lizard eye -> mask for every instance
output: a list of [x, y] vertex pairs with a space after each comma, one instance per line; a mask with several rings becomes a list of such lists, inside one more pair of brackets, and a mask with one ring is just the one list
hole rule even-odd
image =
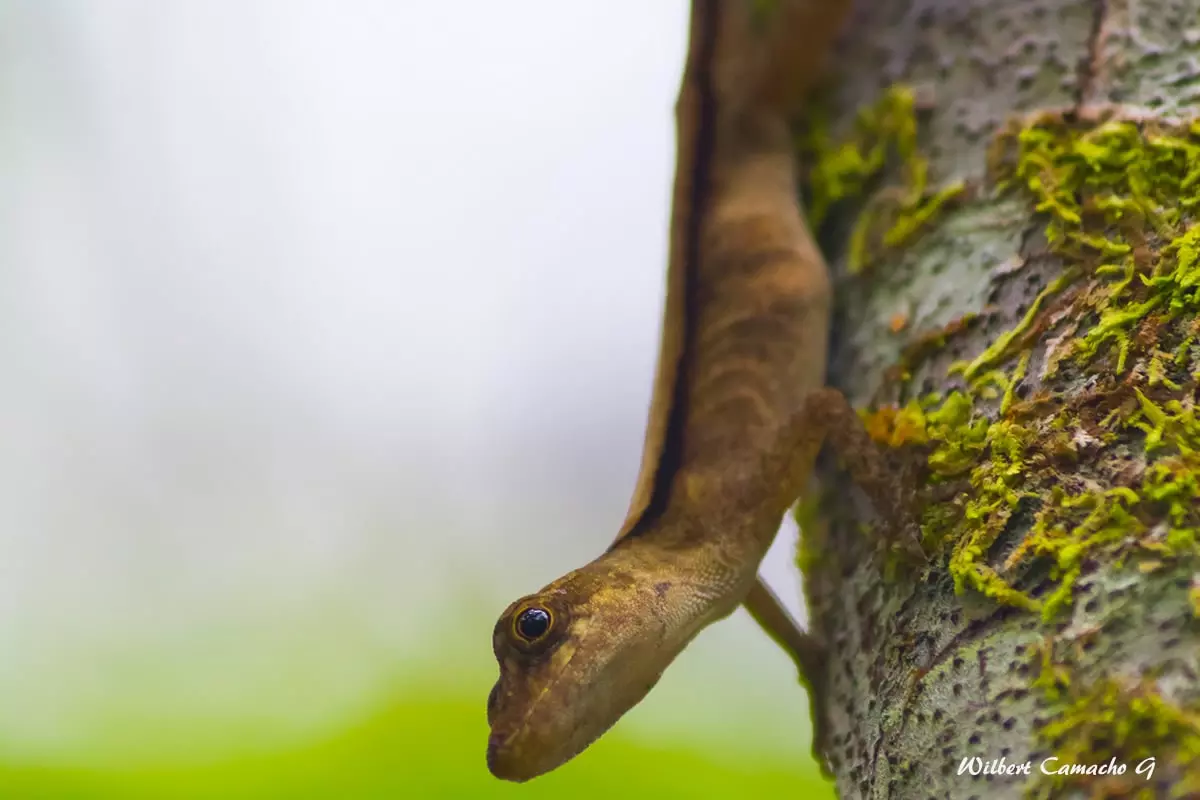
[[546, 609], [534, 606], [526, 609], [516, 616], [513, 626], [516, 636], [527, 643], [533, 643], [545, 636], [552, 626], [553, 618], [550, 612]]

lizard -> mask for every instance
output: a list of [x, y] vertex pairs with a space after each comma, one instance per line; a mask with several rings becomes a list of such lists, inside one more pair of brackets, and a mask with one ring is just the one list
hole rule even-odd
[[684, 74], [675, 108], [677, 149], [668, 250], [667, 288], [659, 355], [639, 476], [627, 515], [616, 540], [600, 557], [506, 607], [493, 629], [493, 648], [501, 673], [488, 698], [487, 768], [497, 777], [521, 783], [554, 769], [580, 753], [650, 691], [668, 665], [701, 630], [744, 605], [761, 627], [792, 656], [813, 692], [820, 685], [824, 663], [822, 642], [800, 628], [756, 573], [785, 516], [805, 488], [822, 444], [828, 438], [853, 479], [891, 520], [889, 536], [916, 551], [902, 490], [842, 393], [824, 386], [831, 294], [829, 270], [807, 226], [797, 193], [795, 155], [787, 117], [816, 81], [851, 3], [847, 0], [692, 0]]

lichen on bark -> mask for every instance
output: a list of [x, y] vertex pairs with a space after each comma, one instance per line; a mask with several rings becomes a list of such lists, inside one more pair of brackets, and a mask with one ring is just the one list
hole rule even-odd
[[[1195, 576], [1200, 564], [1200, 430], [1194, 411], [1200, 363], [1200, 125], [1181, 112], [1200, 87], [1200, 2], [876, 2], [863, 5], [844, 46], [857, 57], [839, 73], [830, 135], [807, 147], [811, 194], [826, 251], [841, 256], [840, 308], [830, 377], [865, 409], [869, 431], [925, 483], [922, 535], [934, 558], [927, 569], [903, 568], [863, 531], [873, 516], [865, 502], [830, 503], [826, 536], [802, 546], [811, 620], [831, 648], [829, 679], [814, 692], [829, 738], [828, 758], [843, 797], [1166, 796], [1200, 792], [1200, 627]], [[1038, 764], [1051, 756], [1063, 763], [1127, 762], [1124, 775], [1039, 775]], [[958, 774], [963, 758], [1034, 764], [1031, 777]], [[835, 142], [875, 135], [875, 144], [847, 151]], [[902, 84], [931, 99], [920, 117]], [[1134, 774], [1134, 763], [1155, 757], [1153, 780]], [[893, 159], [880, 158], [880, 131], [891, 134]]]

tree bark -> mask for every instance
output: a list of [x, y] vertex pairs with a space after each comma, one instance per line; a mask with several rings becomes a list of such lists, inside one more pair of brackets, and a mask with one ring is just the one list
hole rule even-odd
[[[830, 103], [833, 141], [857, 136], [856, 119], [891, 86], [910, 85], [918, 98], [916, 152], [894, 157], [857, 200], [837, 200], [818, 232], [840, 282], [829, 379], [866, 410], [870, 429], [917, 482], [924, 540], [933, 554], [927, 567], [909, 565], [870, 535], [876, 511], [826, 464], [825, 526], [806, 526], [801, 558], [813, 630], [829, 645], [829, 669], [812, 698], [827, 735], [826, 755], [842, 798], [924, 798], [1200, 796], [1200, 631], [1194, 582], [1200, 574], [1200, 427], [1193, 412], [1200, 365], [1197, 249], [1200, 243], [1200, 104], [1200, 0], [860, 0], [837, 60]], [[925, 198], [960, 180], [966, 188], [899, 244], [885, 242], [881, 227], [920, 217], [918, 204], [895, 187], [914, 183]], [[1040, 768], [1047, 757], [1051, 767], [1116, 763], [1124, 774], [1045, 775]], [[977, 766], [1030, 764], [1030, 774], [974, 775], [960, 765]], [[865, 271], [851, 276], [847, 256], [857, 234], [868, 244]], [[927, 159], [928, 184], [922, 188], [914, 162]], [[813, 154], [810, 179], [828, 153]]]

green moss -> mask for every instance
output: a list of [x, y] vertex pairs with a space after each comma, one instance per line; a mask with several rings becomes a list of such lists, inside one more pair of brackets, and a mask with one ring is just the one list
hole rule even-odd
[[[1033, 438], [1031, 430], [1013, 422], [1000, 421], [987, 425], [982, 445], [985, 456], [971, 469], [970, 483], [973, 490], [963, 506], [962, 516], [954, 524], [966, 529], [965, 534], [955, 537], [948, 567], [957, 591], [970, 587], [1002, 603], [1032, 610], [1041, 607], [1039, 602], [1009, 585], [987, 562], [988, 551], [1007, 524], [1022, 498], [1028, 496], [1024, 478], [1027, 468], [1027, 449]], [[967, 425], [956, 429], [945, 442], [957, 453], [962, 452], [957, 433], [966, 430], [971, 436], [979, 429], [978, 421], [968, 421]], [[933, 538], [944, 541], [952, 538], [941, 532]], [[931, 467], [936, 464], [937, 451], [930, 460]]]
[[883, 235], [883, 244], [890, 248], [900, 247], [911, 239], [951, 201], [963, 194], [965, 190], [965, 183], [957, 181], [937, 190], [927, 197], [921, 195], [901, 206], [895, 222]]
[[877, 102], [859, 113], [854, 130], [845, 141], [835, 142], [829, 131], [828, 121], [819, 110], [812, 113], [801, 141], [802, 164], [809, 165], [806, 178], [808, 192], [807, 217], [813, 227], [819, 227], [832, 208], [843, 201], [863, 196], [871, 182], [881, 174], [893, 154], [901, 163], [902, 183], [874, 194], [856, 220], [847, 245], [848, 268], [853, 273], [859, 272], [884, 251], [898, 248], [908, 243], [949, 204], [965, 193], [965, 184], [956, 181], [930, 192], [928, 185], [928, 162], [917, 149], [917, 125], [914, 94], [908, 87], [896, 86], [884, 93]]
[[966, 380], [980, 382], [982, 370], [1005, 361], [1014, 351], [1014, 345], [1020, 343], [1025, 335], [1029, 333], [1042, 309], [1045, 299], [1058, 292], [1068, 285], [1074, 276], [1070, 270], [1051, 282], [1035, 299], [1017, 326], [999, 336], [987, 349], [971, 362], [957, 362], [951, 365], [950, 374], [961, 373]]
[[[1200, 422], [1196, 417], [1194, 405], [1175, 398], [1169, 399], [1164, 407], [1160, 407], [1135, 388], [1135, 393], [1138, 399], [1141, 413], [1131, 418], [1127, 423], [1145, 432], [1145, 449], [1148, 454], [1164, 448], [1188, 455], [1200, 450]], [[1179, 386], [1169, 387], [1178, 391]]]
[[[1000, 192], [1022, 192], [1044, 217], [1046, 241], [1063, 262], [1063, 272], [1042, 290], [1017, 323], [972, 360], [954, 363], [948, 371], [967, 382], [963, 389], [894, 409], [878, 409], [864, 416], [874, 439], [889, 445], [926, 447], [929, 481], [966, 480], [971, 489], [922, 514], [925, 544], [942, 548], [957, 591], [976, 591], [1005, 604], [1038, 611], [1048, 620], [1071, 606], [1075, 584], [1086, 561], [1100, 556], [1117, 563], [1132, 555], [1172, 558], [1200, 552], [1200, 461], [1200, 426], [1185, 383], [1196, 371], [1197, 315], [1200, 311], [1200, 225], [1191, 212], [1200, 209], [1200, 141], [1195, 123], [1172, 130], [1117, 120], [1085, 128], [1046, 114], [1000, 134], [990, 154]], [[1072, 398], [1081, 390], [1056, 375], [1066, 362], [1100, 379], [1088, 393], [1089, 417], [1082, 417]], [[1019, 510], [1031, 512], [1033, 521], [999, 567], [992, 552]], [[1048, 565], [1050, 586], [1042, 602], [1013, 583], [1035, 561]], [[1024, 402], [1017, 391], [1036, 352], [1044, 346], [1038, 397]], [[1078, 440], [1092, 449], [1083, 472], [1062, 473], [1061, 467], [1079, 463]], [[1144, 456], [1129, 464], [1129, 450], [1139, 439]], [[1111, 379], [1110, 375], [1129, 375], [1132, 393]], [[905, 361], [901, 378], [911, 373], [912, 360]]]
[[986, 419], [974, 414], [974, 408], [970, 396], [961, 392], [952, 392], [944, 398], [939, 398], [930, 404], [931, 408], [926, 417], [927, 437], [937, 442], [937, 447], [929, 457], [928, 464], [935, 477], [944, 478], [960, 475], [972, 468], [978, 461], [986, 446], [990, 425]]
[[1009, 558], [1010, 563], [1027, 554], [1049, 558], [1053, 564], [1051, 576], [1057, 580], [1057, 586], [1047, 598], [1042, 609], [1044, 618], [1049, 620], [1069, 604], [1085, 558], [1092, 557], [1102, 549], [1114, 549], [1123, 544], [1128, 536], [1141, 536], [1146, 528], [1131, 510], [1141, 502], [1138, 494], [1129, 488], [1120, 487], [1100, 492], [1089, 492], [1072, 496], [1055, 486], [1048, 501], [1037, 515], [1035, 524], [1018, 549]]
[[1160, 518], [1166, 525], [1166, 534], [1164, 540], [1146, 543], [1146, 547], [1170, 556], [1176, 556], [1191, 552], [1200, 552], [1200, 505], [1195, 501], [1200, 495], [1200, 457], [1195, 452], [1158, 460], [1149, 468], [1141, 491], [1143, 503], [1157, 505], [1155, 517]]
[[1035, 202], [1035, 209], [1049, 217], [1044, 233], [1055, 251], [1086, 266], [1099, 257], [1104, 263], [1092, 264], [1091, 275], [1096, 282], [1086, 294], [1081, 309], [1099, 317], [1085, 335], [1072, 343], [1071, 353], [1079, 364], [1088, 364], [1107, 349], [1116, 348], [1118, 374], [1125, 371], [1133, 328], [1147, 319], [1152, 311], [1162, 310], [1161, 325], [1200, 312], [1200, 225], [1187, 218], [1189, 211], [1200, 206], [1200, 146], [1192, 126], [1171, 133], [1146, 123], [1115, 120], [1084, 130], [1048, 114], [1007, 137], [1009, 146], [1000, 145], [994, 152], [1014, 152], [1007, 164], [1002, 156], [994, 157], [994, 167], [1004, 175], [1003, 185], [1024, 187]]
[[1129, 684], [1110, 678], [1085, 686], [1072, 685], [1068, 668], [1054, 662], [1051, 646], [1045, 646], [1037, 656], [1041, 670], [1032, 687], [1042, 691], [1055, 710], [1055, 717], [1038, 732], [1057, 760], [1050, 769], [1072, 764], [1103, 764], [1112, 759], [1128, 767], [1125, 776], [1108, 776], [1056, 774], [1039, 777], [1029, 793], [1035, 797], [1056, 797], [1071, 789], [1089, 790], [1093, 796], [1158, 797], [1160, 788], [1134, 770], [1147, 759], [1154, 759], [1155, 776], [1175, 773], [1184, 777], [1172, 786], [1172, 796], [1183, 797], [1200, 790], [1200, 717], [1195, 710], [1182, 708], [1162, 698], [1151, 679]]

